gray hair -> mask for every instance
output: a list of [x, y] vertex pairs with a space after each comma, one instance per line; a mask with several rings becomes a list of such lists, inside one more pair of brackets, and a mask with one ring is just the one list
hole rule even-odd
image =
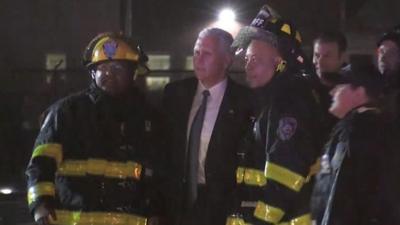
[[257, 28], [256, 27], [256, 31], [253, 33], [252, 34], [250, 38], [252, 39], [250, 40], [257, 40], [262, 41], [266, 43], [271, 45], [272, 47], [277, 48], [278, 48], [278, 40], [277, 36], [273, 33], [272, 32]]
[[233, 36], [228, 32], [219, 28], [205, 28], [199, 33], [198, 38], [199, 39], [210, 36], [215, 38], [218, 40], [220, 47], [221, 45], [221, 50], [227, 53], [232, 54], [231, 45], [233, 42]]
[[273, 33], [257, 27], [251, 26], [246, 26], [241, 29], [235, 39], [231, 47], [236, 51], [242, 52], [240, 51], [247, 49], [249, 45], [252, 40], [258, 40], [266, 43], [270, 45], [275, 48], [278, 48], [278, 40], [277, 36]]

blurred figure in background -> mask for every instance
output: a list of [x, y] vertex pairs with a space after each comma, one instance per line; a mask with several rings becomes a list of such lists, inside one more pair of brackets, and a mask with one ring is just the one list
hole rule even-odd
[[328, 110], [332, 102], [332, 97], [330, 93], [336, 82], [339, 76], [339, 72], [344, 69], [346, 70], [350, 69], [349, 66], [345, 67], [346, 63], [345, 62], [346, 57], [347, 41], [343, 33], [336, 31], [326, 31], [321, 33], [314, 39], [313, 48], [313, 62], [315, 69], [315, 71], [319, 79], [316, 85], [316, 88], [320, 96], [319, 102], [320, 102], [322, 109], [326, 116], [324, 125], [324, 129], [328, 134], [338, 120], [333, 115], [329, 114]]
[[399, 124], [400, 120], [400, 50], [400, 25], [397, 25], [386, 32], [381, 36], [377, 43], [377, 62], [378, 68], [385, 82], [384, 91], [384, 98], [382, 102], [383, 116], [387, 133], [385, 135], [385, 147], [387, 151], [384, 155], [384, 171], [382, 178], [383, 190], [381, 190], [385, 216], [382, 224], [400, 224], [400, 192], [398, 191], [400, 188], [400, 183], [398, 177], [400, 177], [400, 128]]
[[400, 25], [395, 27], [383, 34], [380, 38], [377, 43], [377, 62], [378, 68], [380, 72], [383, 76], [385, 81], [385, 94], [384, 111], [388, 119], [392, 120], [398, 117], [400, 112], [399, 104], [400, 78]]
[[337, 79], [337, 73], [340, 72], [343, 67], [346, 66], [345, 62], [346, 58], [347, 40], [343, 33], [336, 31], [327, 31], [320, 34], [314, 39], [313, 48], [313, 63], [315, 67], [315, 71], [320, 79], [321, 83], [331, 89], [335, 84], [335, 79]]

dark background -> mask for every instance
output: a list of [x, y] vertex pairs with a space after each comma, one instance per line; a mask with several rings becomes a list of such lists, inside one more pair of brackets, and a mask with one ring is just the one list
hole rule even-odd
[[[124, 31], [131, 34], [140, 43], [148, 54], [170, 54], [170, 70], [157, 70], [149, 74], [150, 77], [168, 77], [173, 80], [192, 75], [192, 71], [185, 70], [186, 57], [191, 55], [193, 44], [199, 31], [217, 18], [219, 10], [228, 5], [237, 12], [237, 20], [243, 24], [248, 24], [263, 4], [268, 3], [285, 18], [294, 22], [302, 33], [306, 52], [310, 54], [312, 50], [312, 39], [319, 31], [327, 29], [340, 29], [345, 32], [349, 42], [349, 57], [373, 60], [376, 39], [385, 30], [399, 23], [400, 19], [400, 1], [396, 0], [272, 0], [268, 1], [254, 0], [168, 0], [0, 0], [0, 183], [0, 187], [12, 187], [16, 193], [9, 195], [0, 195], [0, 225], [31, 224], [26, 208], [25, 197], [24, 170], [31, 154], [33, 142], [38, 130], [40, 114], [51, 103], [67, 94], [85, 88], [90, 79], [81, 65], [81, 54], [85, 46], [96, 34], [106, 31]], [[57, 71], [47, 70], [45, 65], [47, 53], [62, 53], [66, 55], [67, 68]], [[156, 105], [159, 99], [160, 89], [148, 91], [150, 100]], [[240, 71], [233, 74], [240, 80]], [[144, 90], [148, 87], [139, 82]]]

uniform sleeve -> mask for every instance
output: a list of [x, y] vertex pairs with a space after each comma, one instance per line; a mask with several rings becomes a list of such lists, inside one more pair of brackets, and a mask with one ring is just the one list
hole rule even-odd
[[317, 155], [314, 132], [316, 128], [315, 125], [316, 115], [313, 115], [312, 110], [315, 105], [314, 99], [310, 95], [287, 93], [291, 97], [277, 98], [269, 112], [266, 112], [268, 122], [266, 136], [267, 154], [264, 173], [267, 180], [263, 193], [258, 202], [253, 215], [260, 221], [266, 224], [288, 223], [291, 224], [311, 224], [309, 205], [311, 188], [308, 182], [308, 176], [312, 165], [315, 161]]
[[56, 193], [54, 180], [57, 169], [61, 162], [63, 157], [62, 130], [63, 124], [61, 112], [54, 107], [52, 107], [47, 113], [35, 143], [32, 155], [26, 171], [28, 188], [27, 193], [28, 206], [32, 214], [37, 205], [42, 203], [51, 204], [51, 205], [55, 203], [55, 197]]

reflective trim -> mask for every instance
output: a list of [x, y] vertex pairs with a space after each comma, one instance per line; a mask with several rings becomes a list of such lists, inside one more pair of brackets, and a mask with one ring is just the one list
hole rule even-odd
[[50, 144], [45, 144], [39, 145], [35, 148], [32, 154], [32, 159], [39, 156], [44, 156], [52, 158], [57, 162], [57, 166], [58, 165], [62, 162], [62, 145], [53, 143], [48, 143]]
[[321, 167], [321, 160], [319, 157], [314, 164], [310, 167], [309, 174], [308, 174], [305, 182], [308, 183], [310, 181], [311, 177], [318, 173], [320, 171]]
[[301, 216], [293, 219], [288, 222], [279, 223], [278, 225], [310, 225], [312, 224], [311, 215], [309, 214], [305, 214]]
[[297, 192], [299, 192], [305, 182], [305, 178], [302, 176], [283, 167], [273, 163], [269, 162], [267, 162], [265, 166], [265, 176], [270, 179], [274, 180]]
[[250, 224], [245, 222], [242, 218], [230, 216], [230, 217], [227, 218], [226, 225], [250, 225]]
[[282, 209], [273, 207], [266, 204], [258, 200], [256, 208], [254, 212], [254, 216], [259, 219], [266, 222], [273, 223], [273, 224], [277, 223], [281, 220], [285, 213]]
[[62, 210], [56, 210], [57, 221], [51, 220], [51, 224], [62, 225], [95, 225], [93, 224], [100, 225], [147, 225], [147, 218], [143, 217], [132, 214], [114, 213], [94, 212], [77, 212]]
[[243, 182], [248, 185], [253, 186], [265, 186], [267, 182], [263, 171], [250, 168], [248, 168], [238, 167], [236, 174], [237, 183], [239, 184]]
[[291, 26], [290, 28], [289, 24], [285, 24], [281, 27], [281, 31], [282, 31], [288, 34], [289, 36], [291, 33]]
[[236, 171], [236, 180], [237, 184], [241, 184], [243, 182], [244, 178], [244, 172], [245, 168], [241, 167], [238, 167]]
[[307, 214], [303, 215], [299, 217], [292, 219], [289, 224], [292, 225], [311, 225], [312, 223], [311, 215], [310, 214]]
[[113, 178], [118, 178], [122, 179], [131, 178], [138, 180], [140, 180], [141, 175], [142, 171], [142, 165], [138, 163], [130, 161], [126, 162], [120, 162], [110, 161], [99, 159], [88, 159], [87, 161], [83, 160], [67, 160], [63, 162], [57, 172], [58, 175], [67, 176], [86, 176], [87, 174], [94, 175], [103, 176]]
[[55, 186], [53, 183], [49, 182], [40, 182], [35, 185], [30, 187], [28, 190], [27, 197], [28, 203], [29, 205], [38, 199], [39, 197], [44, 196], [50, 196], [55, 197]]

